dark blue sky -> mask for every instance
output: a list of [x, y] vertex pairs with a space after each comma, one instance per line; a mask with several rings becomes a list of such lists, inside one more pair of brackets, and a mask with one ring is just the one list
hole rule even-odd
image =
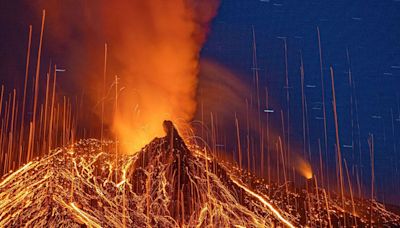
[[[224, 0], [221, 5], [219, 12], [213, 23], [209, 38], [202, 52], [202, 58], [210, 58], [221, 63], [237, 73], [242, 79], [250, 84], [252, 79], [252, 26], [255, 30], [257, 43], [258, 63], [263, 83], [268, 86], [274, 99], [280, 101], [281, 108], [285, 109], [285, 92], [284, 85], [285, 71], [283, 42], [276, 37], [287, 37], [288, 49], [289, 87], [292, 98], [291, 105], [292, 113], [293, 137], [301, 138], [301, 130], [300, 71], [300, 50], [303, 55], [305, 68], [305, 84], [316, 86], [315, 88], [306, 88], [306, 95], [309, 103], [310, 113], [311, 140], [313, 144], [323, 135], [322, 121], [317, 119], [323, 115], [316, 107], [321, 100], [320, 73], [317, 34], [317, 25], [320, 29], [323, 54], [323, 66], [325, 78], [329, 146], [333, 154], [335, 141], [329, 66], [334, 67], [341, 145], [349, 145], [358, 139], [357, 131], [352, 135], [350, 111], [350, 98], [351, 92], [348, 81], [348, 66], [346, 52], [348, 48], [355, 87], [355, 98], [358, 103], [358, 113], [360, 128], [361, 156], [353, 157], [351, 148], [342, 147], [343, 156], [352, 167], [360, 164], [359, 159], [363, 168], [363, 182], [366, 187], [370, 185], [370, 162], [367, 139], [369, 134], [375, 134], [375, 155], [377, 187], [380, 199], [400, 202], [396, 193], [399, 189], [399, 173], [396, 169], [400, 164], [400, 146], [399, 142], [400, 130], [399, 110], [400, 66], [400, 1], [325, 1], [245, 0]], [[393, 134], [391, 112], [394, 118], [394, 138]], [[314, 145], [313, 156], [318, 154]], [[360, 151], [356, 144], [354, 151]]]

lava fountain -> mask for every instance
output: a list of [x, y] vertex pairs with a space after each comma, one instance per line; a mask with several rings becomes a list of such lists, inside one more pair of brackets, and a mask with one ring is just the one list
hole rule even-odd
[[[90, 98], [96, 114], [113, 134], [117, 136], [122, 150], [126, 153], [134, 153], [156, 136], [162, 136], [163, 130], [159, 123], [166, 119], [172, 120], [182, 132], [187, 127], [187, 123], [193, 118], [196, 110], [196, 95], [198, 79], [199, 54], [206, 37], [209, 23], [216, 13], [219, 4], [217, 0], [198, 1], [194, 0], [154, 0], [150, 1], [136, 0], [81, 2], [73, 4], [51, 0], [32, 4], [34, 8], [46, 8], [50, 13], [48, 35], [56, 47], [64, 47], [55, 54], [66, 55], [69, 60], [65, 63], [77, 88], [86, 92]], [[102, 50], [105, 42], [107, 50], [105, 57]], [[103, 64], [105, 76], [103, 80]]]
[[[111, 10], [108, 5], [105, 10], [112, 26], [117, 25], [116, 32], [112, 32], [114, 47], [117, 58], [124, 70], [121, 75], [122, 85], [126, 87], [120, 94], [118, 107], [113, 120], [113, 129], [120, 139], [125, 152], [133, 152], [138, 150], [155, 136], [163, 136], [163, 131], [159, 123], [166, 119], [170, 119], [177, 123], [179, 129], [184, 129], [186, 124], [193, 118], [196, 108], [196, 95], [199, 52], [206, 36], [208, 22], [213, 17], [217, 5], [211, 1], [206, 2], [177, 0], [169, 1], [139, 1], [124, 1], [114, 4]], [[129, 12], [123, 14], [119, 11], [123, 9]], [[126, 21], [131, 22], [126, 25]]]

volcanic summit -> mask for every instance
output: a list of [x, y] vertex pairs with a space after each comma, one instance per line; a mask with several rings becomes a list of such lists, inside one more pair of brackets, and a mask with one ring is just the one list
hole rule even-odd
[[275, 185], [267, 185], [264, 180], [239, 169], [233, 164], [216, 159], [210, 152], [201, 147], [185, 143], [171, 121], [163, 121], [166, 137], [156, 138], [134, 155], [116, 155], [114, 142], [103, 142], [93, 139], [82, 140], [68, 147], [55, 149], [48, 156], [29, 162], [17, 170], [3, 177], [0, 183], [0, 227], [83, 227], [209, 227], [274, 227], [278, 226], [305, 227], [367, 226], [367, 225], [392, 227], [400, 225], [400, 216], [387, 209], [380, 203], [346, 198], [344, 208], [336, 195], [314, 187], [307, 190]]

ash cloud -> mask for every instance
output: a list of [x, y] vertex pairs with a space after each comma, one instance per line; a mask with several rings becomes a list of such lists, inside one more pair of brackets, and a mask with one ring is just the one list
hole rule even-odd
[[83, 89], [90, 98], [92, 111], [100, 115], [100, 109], [98, 103], [102, 100], [104, 53], [104, 42], [108, 45], [106, 90], [113, 90], [115, 75], [118, 79], [118, 107], [115, 111], [115, 93], [111, 92], [104, 98], [107, 112], [105, 121], [110, 127], [113, 133], [117, 135], [125, 152], [131, 153], [139, 149], [154, 137], [163, 135], [161, 124], [163, 120], [168, 119], [173, 120], [181, 130], [194, 116], [196, 109], [196, 94], [198, 81], [199, 53], [207, 35], [209, 23], [215, 15], [219, 4], [217, 0], [202, 1], [188, 0], [166, 0], [72, 1], [60, 1], [53, 0], [36, 2], [31, 6], [35, 11], [40, 12], [42, 8], [46, 9], [46, 33], [48, 45], [56, 61], [61, 61], [69, 70], [70, 81], [78, 88]]

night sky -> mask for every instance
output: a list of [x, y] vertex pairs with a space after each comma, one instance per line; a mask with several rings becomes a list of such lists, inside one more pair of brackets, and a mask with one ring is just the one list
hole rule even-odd
[[[241, 0], [223, 0], [217, 15], [212, 24], [208, 39], [201, 53], [202, 60], [212, 60], [230, 69], [246, 84], [252, 85], [252, 50], [252, 28], [254, 28], [257, 47], [257, 57], [261, 84], [268, 87], [271, 96], [277, 103], [275, 110], [286, 109], [285, 65], [283, 40], [278, 37], [286, 37], [288, 50], [289, 91], [291, 95], [291, 118], [292, 138], [302, 141], [300, 66], [300, 56], [303, 56], [305, 75], [305, 91], [308, 102], [312, 149], [312, 155], [317, 156], [316, 142], [323, 137], [322, 112], [320, 108], [321, 96], [321, 81], [317, 34], [317, 26], [320, 30], [323, 57], [323, 72], [325, 76], [326, 99], [328, 130], [328, 142], [331, 154], [334, 154], [335, 134], [332, 107], [332, 95], [329, 71], [330, 66], [334, 68], [340, 136], [343, 156], [349, 164], [351, 170], [361, 165], [363, 186], [368, 189], [370, 185], [371, 166], [367, 139], [370, 134], [374, 134], [375, 144], [375, 166], [377, 195], [380, 200], [394, 204], [400, 204], [399, 190], [400, 142], [400, 100], [400, 1], [365, 0], [339, 1], [313, 0], [309, 1]], [[30, 23], [39, 28], [40, 19], [24, 1], [3, 1], [0, 4], [0, 82], [7, 85], [19, 87], [23, 79], [26, 46], [27, 28]], [[356, 129], [351, 127], [350, 106], [351, 89], [349, 88], [347, 50], [350, 57], [350, 63], [355, 89], [353, 94], [358, 103], [358, 114], [360, 129], [360, 136]], [[359, 139], [361, 144], [352, 148], [346, 147]], [[38, 36], [37, 29], [33, 35]], [[32, 43], [37, 43], [36, 37]]]
[[[321, 97], [320, 74], [317, 33], [317, 25], [320, 30], [323, 55], [323, 69], [325, 77], [327, 119], [328, 123], [328, 139], [331, 153], [334, 153], [335, 133], [332, 108], [332, 96], [329, 69], [330, 65], [334, 68], [340, 136], [343, 156], [351, 166], [359, 166], [358, 156], [353, 157], [351, 153], [359, 153], [356, 145], [353, 149], [345, 146], [352, 144], [352, 134], [350, 112], [350, 99], [351, 91], [349, 86], [348, 73], [349, 68], [346, 51], [348, 49], [355, 88], [355, 96], [358, 102], [358, 114], [360, 126], [361, 164], [364, 174], [363, 181], [366, 187], [370, 184], [370, 159], [367, 141], [369, 134], [373, 134], [375, 142], [375, 168], [378, 196], [382, 200], [399, 203], [398, 190], [400, 181], [397, 169], [400, 163], [399, 141], [400, 131], [399, 101], [400, 73], [400, 1], [253, 1], [231, 0], [223, 2], [212, 27], [212, 31], [201, 56], [216, 60], [236, 72], [245, 81], [252, 82], [252, 26], [256, 35], [258, 64], [263, 82], [268, 86], [272, 97], [285, 109], [285, 73], [283, 40], [278, 37], [286, 37], [288, 48], [289, 87], [292, 98], [291, 104], [293, 137], [301, 140], [301, 123], [300, 51], [303, 55], [305, 72], [305, 92], [308, 100], [310, 112], [311, 141], [314, 145], [318, 138], [323, 138], [322, 112], [320, 108]], [[315, 146], [311, 155], [319, 156]], [[357, 132], [355, 128], [354, 141], [358, 140]]]

